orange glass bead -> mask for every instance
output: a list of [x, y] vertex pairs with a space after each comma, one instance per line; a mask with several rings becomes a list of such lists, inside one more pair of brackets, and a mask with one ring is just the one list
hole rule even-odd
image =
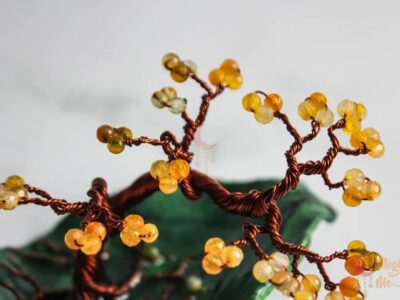
[[215, 237], [207, 240], [207, 241], [204, 248], [204, 252], [207, 254], [219, 255], [221, 253], [225, 246], [225, 243], [221, 238]]
[[365, 132], [360, 130], [353, 132], [350, 139], [350, 143], [355, 149], [360, 148], [365, 144], [367, 140], [367, 136]]
[[279, 286], [290, 282], [292, 277], [288, 271], [278, 271], [280, 272], [275, 272], [275, 273], [270, 280], [272, 284], [276, 285], [274, 286]]
[[178, 180], [184, 179], [188, 177], [190, 173], [190, 166], [188, 162], [182, 159], [178, 159], [171, 161], [169, 164], [168, 171], [169, 169], [169, 174], [174, 177]]
[[131, 214], [124, 218], [124, 229], [130, 228], [128, 229], [132, 230], [136, 230], [140, 228], [144, 225], [144, 219], [139, 215], [135, 214]]
[[281, 110], [283, 105], [283, 101], [280, 95], [279, 95], [275, 93], [271, 93], [273, 94], [268, 94], [266, 98], [264, 100], [264, 105], [269, 106], [271, 107], [274, 112], [280, 111]]
[[224, 264], [225, 265], [229, 268], [234, 268], [240, 265], [244, 257], [243, 252], [239, 247], [235, 246], [227, 246], [222, 250], [221, 254], [221, 258]]
[[138, 245], [141, 241], [140, 237], [139, 236], [139, 231], [128, 227], [128, 228], [125, 229], [125, 228], [121, 231], [120, 236], [122, 243], [129, 247], [133, 247]]
[[151, 243], [155, 242], [159, 235], [159, 233], [158, 228], [153, 224], [149, 223], [147, 224], [146, 224], [139, 229], [139, 236], [143, 242], [144, 241], [146, 243]]
[[375, 252], [371, 251], [373, 252], [367, 252], [363, 259], [364, 259], [364, 266], [366, 270], [373, 271], [373, 272], [377, 271], [382, 268], [383, 264], [383, 259], [381, 255], [379, 253]]
[[84, 234], [87, 235], [96, 235], [102, 240], [104, 240], [106, 236], [107, 232], [107, 230], [105, 226], [102, 223], [98, 222], [90, 222], [86, 227], [84, 231]]
[[347, 206], [352, 207], [356, 207], [360, 205], [362, 201], [362, 194], [361, 190], [356, 187], [352, 186], [352, 187], [347, 188], [344, 192], [342, 197], [343, 201]]
[[102, 242], [100, 238], [96, 235], [88, 235], [84, 234], [81, 240], [82, 246], [80, 249], [84, 254], [89, 255], [95, 255], [101, 250], [102, 246]]
[[209, 80], [212, 85], [217, 86], [222, 85], [225, 81], [225, 72], [221, 69], [213, 69], [209, 74]]
[[212, 275], [216, 275], [220, 273], [222, 271], [223, 267], [223, 263], [221, 259], [219, 257], [212, 254], [208, 254], [203, 258], [202, 263], [202, 267], [204, 271], [208, 274]]
[[231, 69], [236, 70], [234, 71], [239, 72], [240, 70], [238, 63], [235, 60], [231, 59], [227, 59], [221, 64], [220, 69], [224, 70], [228, 70], [229, 71]]
[[321, 280], [318, 276], [313, 274], [309, 274], [309, 275], [304, 276], [301, 281], [301, 284], [304, 291], [312, 292], [313, 293], [317, 293], [321, 288]]
[[171, 194], [177, 191], [178, 187], [178, 182], [176, 178], [170, 175], [169, 175], [160, 179], [159, 184], [159, 189], [165, 194]]
[[349, 256], [346, 260], [345, 264], [345, 268], [349, 274], [356, 276], [362, 274], [364, 271], [364, 262], [362, 257], [357, 255], [352, 255], [354, 256]]
[[163, 160], [158, 160], [154, 162], [153, 162], [150, 169], [150, 173], [153, 178], [157, 180], [159, 180], [169, 175], [169, 165], [167, 161]]
[[83, 231], [79, 229], [71, 229], [67, 231], [64, 237], [64, 241], [67, 247], [72, 250], [79, 250], [82, 245], [82, 241], [81, 240], [83, 236]]
[[309, 99], [313, 102], [319, 107], [317, 108], [321, 108], [327, 105], [327, 99], [325, 95], [323, 93], [319, 92], [314, 92], [314, 93], [310, 95]]
[[351, 277], [347, 277], [343, 279], [342, 280], [339, 285], [340, 290], [344, 296], [348, 297], [352, 297], [357, 295], [360, 291], [361, 288], [360, 285], [359, 281], [355, 278]]

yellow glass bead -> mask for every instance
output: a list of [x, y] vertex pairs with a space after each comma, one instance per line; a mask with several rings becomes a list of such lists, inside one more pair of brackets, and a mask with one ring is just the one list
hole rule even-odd
[[325, 107], [327, 104], [327, 99], [325, 95], [323, 93], [319, 92], [314, 92], [314, 93], [310, 95], [309, 99], [315, 103], [320, 108]]
[[221, 253], [225, 246], [225, 243], [221, 238], [215, 237], [207, 240], [207, 241], [204, 248], [204, 252], [207, 254], [219, 255]]
[[72, 250], [79, 250], [82, 245], [82, 241], [81, 240], [83, 236], [83, 231], [79, 229], [71, 229], [67, 231], [64, 237], [64, 241], [67, 247]]
[[303, 120], [307, 121], [312, 119], [312, 117], [308, 110], [307, 103], [308, 102], [304, 101], [300, 103], [298, 107], [298, 114]]
[[180, 63], [171, 69], [171, 76], [173, 80], [179, 83], [186, 81], [189, 76], [190, 71], [189, 70], [187, 66], [182, 63]]
[[128, 139], [132, 139], [133, 135], [132, 131], [129, 128], [125, 127], [119, 127], [117, 130], [118, 134], [125, 140], [123, 141], [127, 141]]
[[352, 275], [357, 276], [363, 273], [364, 271], [364, 262], [362, 256], [356, 255], [352, 255], [347, 258], [345, 262], [345, 268], [348, 273]]
[[84, 234], [80, 241], [81, 241], [82, 245], [82, 247], [80, 249], [83, 253], [90, 256], [91, 255], [95, 255], [101, 250], [102, 246], [102, 242], [100, 238], [96, 235], [86, 235]]
[[330, 292], [330, 293], [326, 295], [325, 300], [344, 300], [346, 299], [344, 295], [340, 292], [336, 291], [334, 291]]
[[144, 224], [144, 219], [139, 215], [135, 214], [131, 214], [126, 217], [125, 216], [123, 228], [125, 229], [134, 230], [140, 229]]
[[297, 294], [295, 293], [301, 290], [301, 285], [299, 281], [296, 278], [292, 277], [291, 276], [291, 280], [286, 283], [281, 285], [277, 287], [283, 294], [283, 295], [288, 296], [288, 297]]
[[84, 230], [84, 234], [87, 235], [94, 235], [98, 236], [101, 240], [104, 240], [106, 236], [107, 232], [107, 230], [105, 226], [102, 223], [98, 222], [90, 222], [86, 227]]
[[352, 241], [348, 244], [347, 249], [349, 253], [350, 256], [356, 255], [359, 256], [364, 256], [366, 253], [366, 246], [363, 241], [357, 240], [353, 240], [355, 241]]
[[1, 194], [0, 193], [0, 198], [1, 208], [3, 208], [5, 210], [11, 210], [15, 209], [18, 205], [19, 201], [19, 197], [18, 196], [15, 192], [8, 190]]
[[172, 101], [172, 99], [177, 97], [177, 91], [172, 87], [164, 87], [161, 91], [167, 95], [170, 101], [171, 99]]
[[164, 55], [162, 59], [162, 63], [165, 68], [169, 70], [171, 70], [177, 65], [180, 63], [180, 60], [178, 55], [174, 53], [168, 53]]
[[242, 104], [245, 110], [251, 112], [253, 112], [261, 106], [261, 99], [257, 93], [249, 93], [244, 96], [242, 100]]
[[169, 173], [170, 175], [174, 177], [178, 180], [184, 179], [188, 177], [190, 173], [190, 166], [188, 162], [182, 159], [177, 159], [170, 162], [168, 167]]
[[367, 138], [367, 139], [377, 141], [381, 139], [380, 135], [378, 131], [371, 127], [367, 127], [369, 128], [365, 128], [363, 131], [365, 134]]
[[367, 115], [367, 108], [365, 107], [366, 106], [360, 103], [357, 103], [356, 106], [356, 111], [359, 118], [361, 120], [365, 119]]
[[110, 138], [107, 145], [109, 151], [114, 154], [118, 154], [124, 151], [125, 147], [124, 140], [121, 136], [117, 134], [113, 134]]
[[367, 141], [367, 149], [369, 150], [368, 155], [374, 158], [379, 158], [383, 156], [385, 151], [385, 148], [383, 143], [379, 141], [375, 141], [371, 142]]
[[238, 64], [235, 60], [231, 59], [227, 59], [221, 64], [220, 69], [224, 70], [228, 70], [229, 71], [231, 69], [235, 70], [236, 72], [240, 72], [240, 69]]
[[[235, 90], [241, 88], [241, 87], [243, 83], [243, 79], [239, 72], [231, 74], [226, 74], [226, 75], [225, 80], [229, 88]], [[226, 73], [226, 71], [224, 72]]]
[[363, 131], [359, 130], [357, 131], [356, 131], [351, 134], [350, 143], [353, 147], [357, 149], [362, 147], [366, 142], [367, 140], [367, 136], [364, 130]]
[[212, 254], [208, 254], [203, 258], [202, 263], [202, 267], [205, 272], [210, 275], [216, 275], [220, 273], [222, 271], [223, 267], [223, 263], [220, 257], [216, 256]]
[[352, 114], [353, 115], [346, 115], [345, 120], [346, 121], [345, 126], [343, 129], [343, 132], [348, 135], [350, 135], [355, 132], [361, 130], [361, 123], [359, 119], [358, 119], [356, 115]]
[[138, 245], [141, 241], [140, 237], [139, 236], [139, 231], [133, 229], [129, 227], [127, 228], [122, 230], [120, 234], [120, 238], [123, 244], [124, 244], [129, 247], [133, 247]]
[[315, 116], [315, 120], [323, 127], [328, 127], [332, 124], [334, 120], [334, 116], [333, 112], [329, 109], [325, 107], [319, 110], [318, 110]]
[[362, 194], [361, 190], [356, 187], [352, 186], [345, 190], [342, 197], [343, 201], [347, 206], [352, 207], [356, 207], [360, 205], [362, 201]]
[[146, 243], [151, 243], [155, 242], [159, 235], [159, 233], [158, 228], [153, 224], [149, 223], [147, 224], [146, 224], [139, 229], [139, 236], [143, 242], [144, 241]]
[[289, 272], [285, 271], [278, 271], [280, 272], [275, 272], [275, 273], [271, 279], [271, 283], [277, 287], [282, 286], [282, 285], [286, 286], [291, 283], [290, 282], [292, 277]]
[[339, 116], [344, 117], [345, 115], [349, 115], [353, 114], [356, 110], [356, 104], [354, 101], [348, 100], [342, 100], [344, 101], [340, 102], [337, 108], [337, 112]]
[[323, 108], [323, 106], [321, 107], [320, 103], [312, 101], [310, 98], [309, 98], [304, 101], [298, 106], [298, 113], [300, 117], [304, 120], [310, 120], [315, 117], [318, 111]]
[[221, 69], [213, 69], [209, 74], [209, 80], [212, 85], [217, 86], [222, 85], [225, 81], [225, 72]]
[[24, 187], [25, 183], [23, 178], [17, 175], [12, 175], [7, 178], [4, 184], [4, 185], [6, 188], [11, 190], [11, 189], [20, 187]]
[[244, 257], [243, 251], [240, 248], [236, 246], [227, 246], [222, 250], [221, 254], [221, 258], [224, 264], [225, 265], [229, 268], [234, 268], [240, 265]]
[[151, 103], [157, 108], [161, 109], [165, 107], [165, 106], [169, 106], [171, 102], [171, 99], [166, 92], [162, 90], [163, 91], [158, 91], [154, 93], [153, 94], [151, 98]]
[[27, 198], [28, 196], [28, 192], [25, 188], [21, 187], [15, 187], [17, 188], [13, 188], [10, 190], [17, 194], [18, 197], [21, 198]]
[[273, 252], [275, 253], [271, 254], [271, 258], [270, 262], [273, 264], [275, 272], [283, 271], [288, 269], [290, 262], [289, 258], [286, 254], [279, 252]]
[[339, 285], [340, 290], [344, 296], [348, 297], [352, 297], [357, 295], [360, 291], [360, 285], [358, 280], [352, 277], [347, 277], [343, 279], [342, 280]]
[[361, 170], [357, 168], [354, 168], [347, 171], [344, 177], [344, 182], [347, 187], [361, 187], [362, 185], [365, 181], [365, 176], [362, 170]]
[[294, 296], [294, 300], [314, 300], [316, 299], [314, 294], [312, 292], [304, 291], [297, 291]]
[[280, 95], [279, 95], [275, 93], [271, 93], [273, 94], [268, 94], [266, 98], [264, 100], [264, 105], [267, 106], [271, 107], [274, 112], [276, 112], [281, 110], [283, 105], [283, 101]]
[[321, 282], [320, 278], [316, 275], [312, 274], [310, 274], [303, 277], [301, 282], [303, 290], [306, 291], [314, 293], [317, 293], [321, 288]]
[[114, 128], [108, 125], [101, 125], [97, 130], [96, 136], [98, 140], [102, 143], [108, 143], [108, 142], [110, 138], [114, 133]]
[[175, 192], [178, 188], [178, 180], [174, 177], [170, 175], [169, 175], [160, 179], [159, 184], [159, 189], [165, 194], [171, 194]]
[[267, 124], [271, 122], [273, 120], [274, 116], [274, 112], [270, 106], [267, 106], [263, 105], [256, 109], [255, 108], [254, 117], [256, 120], [258, 122], [262, 124]]
[[363, 199], [370, 200], [374, 200], [380, 196], [381, 194], [381, 185], [376, 181], [368, 180], [370, 181], [365, 182], [362, 187], [362, 191]]
[[256, 263], [253, 267], [252, 272], [254, 277], [257, 281], [261, 283], [265, 283], [272, 279], [275, 273], [273, 264], [268, 260], [260, 260], [256, 262]]
[[150, 169], [150, 173], [153, 178], [157, 180], [159, 180], [169, 175], [169, 166], [167, 161], [163, 160], [158, 160], [154, 162], [153, 162]]
[[375, 252], [371, 251], [373, 252], [367, 252], [363, 258], [364, 262], [364, 268], [367, 270], [375, 272], [381, 269], [383, 265], [383, 259], [381, 255], [379, 253]]

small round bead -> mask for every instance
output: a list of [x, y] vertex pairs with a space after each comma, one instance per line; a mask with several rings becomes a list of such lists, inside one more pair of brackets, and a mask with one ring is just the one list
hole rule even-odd
[[326, 295], [325, 300], [344, 300], [346, 299], [344, 295], [340, 292], [336, 291], [334, 291], [330, 292], [330, 293]]
[[64, 241], [67, 247], [72, 250], [79, 250], [82, 245], [82, 241], [81, 240], [83, 236], [83, 231], [79, 229], [71, 229], [67, 231], [64, 237]]
[[354, 168], [347, 171], [344, 177], [344, 183], [345, 183], [347, 187], [361, 187], [361, 186], [365, 181], [365, 176], [362, 170], [361, 170], [357, 168]]
[[227, 59], [225, 60], [224, 60], [219, 69], [226, 70], [232, 69], [238, 72], [240, 71], [239, 65], [238, 64], [235, 60], [231, 59]]
[[197, 67], [196, 63], [192, 62], [194, 61], [189, 60], [185, 60], [181, 62], [188, 68], [190, 72], [195, 73], [197, 73]]
[[379, 141], [377, 141], [371, 142], [367, 141], [367, 145], [368, 151], [369, 149], [368, 155], [374, 158], [379, 158], [383, 156], [385, 151], [385, 148], [383, 143]]
[[110, 137], [110, 138], [107, 145], [109, 151], [114, 154], [118, 154], [124, 151], [125, 147], [124, 140], [120, 135], [114, 134]]
[[281, 271], [279, 272], [275, 272], [274, 276], [270, 279], [271, 283], [277, 287], [279, 287], [283, 285], [285, 286], [289, 285], [292, 277], [289, 272], [285, 271]]
[[277, 287], [283, 294], [284, 295], [290, 297], [288, 296], [294, 295], [299, 291], [301, 290], [301, 285], [299, 281], [296, 278], [292, 277], [291, 276], [291, 280], [286, 283], [281, 285]]
[[383, 265], [383, 259], [381, 255], [379, 253], [375, 252], [367, 252], [363, 258], [364, 262], [364, 268], [367, 270], [375, 272], [381, 269]]
[[16, 193], [19, 198], [27, 198], [28, 196], [28, 192], [25, 188], [21, 187], [16, 187], [18, 188], [14, 188], [10, 190], [14, 192], [15, 193]]
[[162, 63], [165, 68], [169, 70], [173, 69], [174, 67], [180, 63], [180, 60], [178, 55], [174, 53], [168, 53], [164, 55], [162, 59]]
[[322, 107], [321, 108], [327, 105], [327, 99], [325, 95], [323, 93], [319, 92], [314, 92], [314, 93], [310, 95], [309, 99], [314, 102], [314, 103], [318, 105], [318, 107]]
[[190, 71], [188, 67], [182, 63], [180, 63], [171, 69], [171, 76], [173, 80], [179, 83], [186, 81], [189, 76]]
[[15, 192], [11, 191], [6, 191], [0, 195], [0, 202], [2, 203], [1, 208], [3, 208], [5, 210], [11, 210], [15, 209], [18, 205], [19, 201], [19, 197], [18, 196]]
[[350, 135], [355, 132], [361, 130], [361, 123], [359, 119], [354, 114], [352, 115], [346, 115], [345, 120], [346, 121], [345, 126], [343, 129], [343, 132], [348, 135]]
[[186, 108], [187, 103], [185, 99], [177, 97], [177, 98], [172, 99], [170, 105], [169, 109], [172, 113], [176, 114], [180, 114], [184, 112]]
[[96, 135], [98, 140], [102, 143], [108, 143], [108, 142], [110, 138], [114, 133], [114, 128], [108, 125], [101, 125], [97, 130], [97, 131]]
[[356, 207], [360, 205], [362, 201], [362, 194], [361, 190], [356, 187], [352, 186], [345, 190], [342, 197], [343, 201], [347, 206], [352, 207]]
[[363, 199], [370, 200], [374, 200], [380, 196], [381, 194], [381, 185], [376, 181], [369, 180], [363, 184], [362, 189]]
[[94, 235], [98, 236], [101, 240], [104, 240], [106, 236], [107, 232], [107, 230], [105, 226], [102, 223], [98, 222], [90, 222], [86, 227], [84, 230], [84, 234], [87, 235]]
[[150, 169], [150, 173], [153, 178], [157, 180], [159, 180], [169, 175], [169, 166], [167, 161], [163, 160], [158, 160], [154, 162], [153, 162]]
[[84, 234], [80, 241], [81, 241], [82, 245], [82, 247], [80, 249], [84, 254], [89, 255], [95, 255], [101, 250], [102, 246], [102, 242], [100, 238], [96, 235], [86, 235]]
[[240, 265], [244, 257], [243, 252], [239, 247], [235, 246], [227, 246], [222, 250], [221, 254], [221, 258], [224, 264], [225, 265], [229, 268], [234, 268]]
[[265, 260], [260, 260], [256, 262], [256, 263], [253, 267], [252, 272], [254, 277], [257, 281], [261, 283], [265, 283], [272, 279], [275, 273], [273, 263], [272, 265], [271, 261]]
[[314, 300], [316, 299], [314, 294], [312, 292], [306, 291], [297, 291], [294, 296], [294, 300]]
[[334, 120], [334, 116], [333, 112], [329, 109], [324, 107], [325, 108], [319, 109], [315, 116], [315, 120], [323, 127], [328, 127], [332, 124]]
[[312, 119], [312, 116], [309, 111], [309, 107], [307, 103], [309, 103], [306, 101], [304, 101], [300, 103], [298, 107], [298, 114], [303, 120], [307, 121]]
[[369, 128], [365, 128], [363, 131], [368, 139], [377, 141], [381, 139], [380, 135], [378, 131], [371, 127], [367, 127]]
[[219, 255], [221, 253], [225, 246], [225, 243], [221, 238], [215, 237], [207, 240], [207, 241], [204, 248], [204, 252], [207, 254]]
[[222, 271], [223, 267], [223, 263], [221, 259], [219, 257], [212, 254], [208, 254], [203, 258], [202, 263], [202, 267], [204, 271], [208, 274], [212, 275], [216, 275], [220, 273]]
[[261, 99], [257, 93], [250, 93], [246, 95], [245, 95], [242, 100], [242, 104], [245, 110], [250, 112], [254, 112], [256, 110], [260, 107], [261, 107]]
[[342, 100], [344, 101], [340, 102], [337, 108], [337, 112], [339, 116], [343, 117], [346, 115], [348, 115], [353, 114], [356, 109], [356, 104], [354, 101], [348, 100]]
[[124, 140], [125, 141], [129, 139], [132, 139], [133, 138], [133, 134], [131, 130], [129, 128], [125, 127], [121, 127], [117, 128], [117, 130], [118, 133]]
[[362, 274], [364, 271], [364, 264], [362, 256], [354, 255], [353, 256], [349, 256], [346, 260], [345, 264], [345, 268], [349, 274], [356, 276]]
[[188, 290], [192, 292], [197, 292], [201, 290], [203, 286], [202, 279], [196, 276], [192, 276], [194, 275], [187, 277], [186, 283]]
[[139, 236], [139, 231], [137, 230], [133, 230], [130, 228], [125, 229], [125, 228], [121, 231], [120, 236], [122, 243], [129, 247], [134, 247], [138, 245], [141, 241], [141, 240]]
[[175, 192], [178, 188], [178, 182], [176, 178], [170, 175], [169, 175], [160, 179], [159, 184], [159, 189], [165, 194], [171, 194]]
[[357, 103], [356, 106], [356, 111], [359, 118], [361, 120], [365, 119], [367, 115], [367, 108], [365, 107], [366, 106], [360, 103]]
[[171, 98], [168, 95], [165, 91], [158, 91], [152, 94], [151, 101], [154, 107], [161, 109], [165, 107], [166, 106], [170, 105]]
[[281, 110], [283, 105], [283, 101], [280, 95], [279, 95], [275, 93], [271, 93], [273, 94], [268, 94], [266, 98], [264, 100], [264, 105], [269, 106], [271, 107], [274, 112], [280, 111]]
[[347, 249], [349, 253], [350, 256], [356, 255], [359, 256], [364, 256], [366, 253], [366, 246], [363, 241], [357, 240], [353, 240], [355, 241], [352, 241], [348, 244]]
[[271, 107], [263, 105], [264, 106], [261, 106], [255, 110], [254, 116], [257, 122], [261, 123], [262, 124], [267, 124], [271, 122], [273, 120], [274, 116], [274, 112]]
[[350, 143], [355, 149], [360, 148], [365, 144], [367, 140], [367, 136], [365, 133], [365, 131], [357, 130], [359, 131], [356, 131], [351, 134]]
[[[164, 87], [161, 91], [167, 95], [170, 100], [172, 100], [172, 99], [177, 97], [177, 91], [172, 87]], [[170, 102], [165, 102], [168, 103]]]
[[225, 72], [221, 69], [213, 69], [209, 74], [209, 80], [212, 85], [217, 86], [222, 85], [225, 81]]
[[178, 180], [184, 179], [188, 177], [190, 173], [190, 166], [188, 162], [182, 159], [177, 159], [170, 162], [168, 167], [169, 173], [170, 175], [174, 177]]
[[273, 264], [275, 272], [283, 271], [288, 269], [290, 261], [288, 256], [286, 254], [279, 252], [275, 252], [271, 255], [271, 260], [269, 261]]
[[17, 175], [12, 175], [7, 178], [4, 184], [5, 187], [10, 190], [14, 188], [23, 187], [24, 187], [25, 183], [23, 178]]
[[357, 295], [360, 291], [360, 285], [358, 280], [352, 277], [347, 277], [343, 279], [342, 280], [339, 285], [340, 290], [344, 296], [348, 297], [352, 297]]
[[317, 293], [321, 288], [321, 282], [320, 278], [316, 275], [312, 274], [310, 274], [303, 277], [301, 282], [303, 290], [306, 291], [314, 293]]
[[132, 230], [136, 230], [140, 228], [144, 225], [144, 219], [139, 215], [135, 214], [131, 214], [124, 218], [124, 224], [123, 228], [126, 229]]
[[139, 236], [143, 242], [144, 241], [146, 243], [152, 243], [158, 238], [159, 234], [158, 228], [154, 224], [148, 223], [141, 227], [139, 231]]
[[[235, 72], [237, 73], [230, 74], [226, 74], [226, 75], [225, 80], [229, 88], [235, 90], [241, 88], [241, 87], [243, 83], [243, 79], [239, 72]], [[224, 72], [226, 73], [226, 71]]]

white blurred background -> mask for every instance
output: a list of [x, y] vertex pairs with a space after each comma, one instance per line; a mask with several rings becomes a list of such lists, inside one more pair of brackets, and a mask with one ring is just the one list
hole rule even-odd
[[[158, 137], [162, 130], [169, 129], [180, 135], [182, 120], [166, 110], [156, 110], [149, 102], [150, 95], [162, 86], [172, 85], [178, 89], [179, 94], [189, 99], [191, 112], [195, 114], [202, 91], [190, 81], [179, 85], [173, 82], [160, 63], [162, 55], [171, 51], [197, 62], [200, 76], [207, 77], [207, 72], [229, 57], [236, 59], [241, 66], [245, 82], [242, 90], [226, 93], [213, 103], [201, 136], [206, 143], [218, 143], [213, 152], [200, 154], [195, 166], [219, 179], [238, 181], [283, 176], [286, 166], [283, 154], [291, 140], [281, 123], [276, 121], [266, 127], [259, 124], [240, 107], [243, 94], [256, 89], [280, 93], [284, 99], [284, 110], [303, 134], [309, 131], [309, 124], [297, 117], [297, 104], [314, 91], [322, 91], [327, 95], [332, 108], [345, 98], [365, 103], [370, 111], [364, 126], [375, 126], [380, 132], [388, 150], [383, 159], [338, 157], [330, 173], [333, 180], [340, 180], [348, 168], [361, 167], [367, 175], [380, 181], [384, 190], [381, 198], [353, 209], [342, 204], [340, 190], [328, 191], [320, 177], [302, 178], [312, 190], [340, 213], [337, 223], [320, 225], [313, 238], [311, 248], [325, 255], [344, 248], [351, 239], [363, 239], [370, 249], [378, 250], [394, 265], [373, 276], [372, 286], [366, 281], [367, 292], [371, 299], [397, 299], [400, 291], [400, 276], [398, 175], [400, 142], [398, 137], [400, 48], [400, 2], [396, 1], [236, 1], [11, 1], [0, 0], [0, 124], [2, 129], [0, 153], [0, 182], [12, 173], [20, 174], [31, 184], [48, 190], [52, 195], [72, 201], [84, 200], [92, 178], [100, 176], [107, 180], [111, 191], [118, 191], [148, 169], [152, 161], [163, 158], [161, 150], [150, 146], [128, 149], [122, 155], [112, 155], [95, 138], [96, 127], [104, 123], [132, 128], [136, 136]], [[10, 212], [0, 212], [0, 245], [22, 245], [48, 231], [60, 219], [47, 209], [29, 206]], [[323, 133], [320, 138], [306, 147], [299, 157], [302, 161], [321, 158], [330, 144]], [[345, 274], [342, 262], [328, 267], [335, 281], [339, 281]], [[304, 272], [316, 271], [304, 262], [301, 267]], [[392, 282], [390, 287], [377, 284], [383, 280]], [[342, 140], [346, 145], [348, 138], [341, 135]]]

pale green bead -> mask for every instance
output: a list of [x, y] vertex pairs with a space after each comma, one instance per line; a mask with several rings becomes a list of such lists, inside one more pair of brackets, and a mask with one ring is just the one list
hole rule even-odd
[[332, 124], [334, 120], [334, 116], [333, 112], [329, 109], [327, 108], [323, 108], [318, 111], [315, 117], [315, 120], [323, 127], [328, 127]]
[[255, 110], [254, 115], [256, 121], [262, 124], [266, 124], [270, 123], [273, 119], [274, 117], [274, 113], [273, 109], [269, 106], [266, 106], [262, 105]]
[[194, 61], [188, 60], [183, 60], [182, 63], [191, 71], [189, 72], [196, 73], [197, 73], [197, 67], [196, 63], [192, 62]]
[[177, 98], [172, 99], [170, 105], [169, 109], [172, 113], [176, 114], [180, 114], [185, 111], [186, 107], [186, 100], [182, 98], [177, 97]]
[[338, 115], [342, 117], [345, 115], [350, 115], [354, 113], [356, 109], [356, 104], [354, 101], [348, 100], [342, 100], [344, 101], [340, 102], [337, 108]]
[[288, 269], [290, 261], [288, 256], [286, 254], [279, 252], [274, 252], [271, 256], [271, 262], [274, 268], [275, 272], [283, 271]]
[[157, 91], [152, 95], [151, 100], [152, 104], [157, 108], [161, 109], [170, 104], [170, 99], [165, 91]]
[[193, 292], [197, 292], [201, 290], [203, 286], [202, 279], [196, 276], [189, 276], [187, 279], [186, 283], [189, 290], [189, 291]]

